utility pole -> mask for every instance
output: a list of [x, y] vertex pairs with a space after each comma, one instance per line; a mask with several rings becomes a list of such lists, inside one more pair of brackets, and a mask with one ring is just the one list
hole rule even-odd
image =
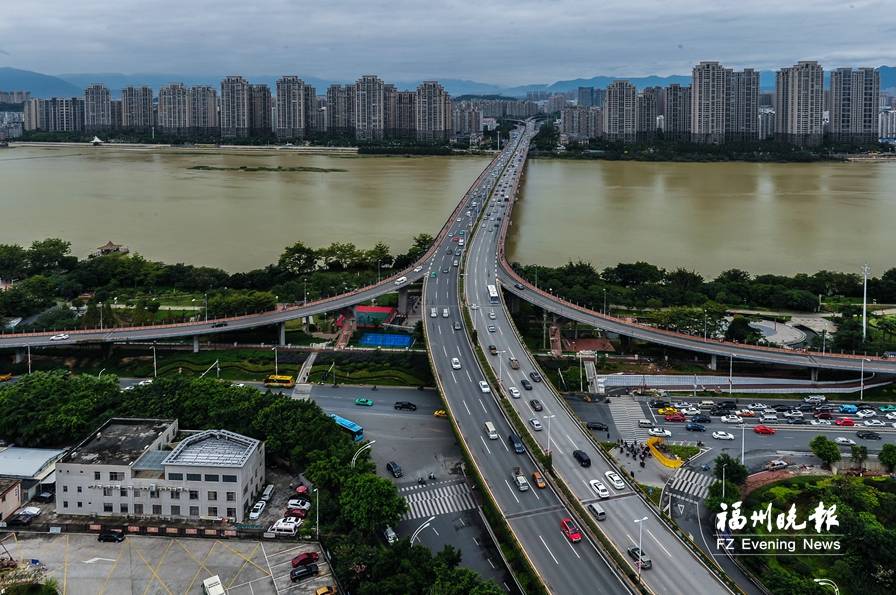
[[870, 273], [870, 266], [866, 264], [862, 266], [863, 280], [863, 299], [862, 322], [862, 331], [863, 343], [865, 342], [867, 329], [867, 287], [868, 277]]

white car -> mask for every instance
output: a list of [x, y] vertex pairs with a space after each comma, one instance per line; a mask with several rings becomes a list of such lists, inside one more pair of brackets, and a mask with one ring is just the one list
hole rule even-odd
[[63, 334], [58, 334], [51, 337], [50, 340], [53, 341], [59, 341], [66, 340], [70, 338], [68, 334], [67, 334], [61, 333]]
[[788, 411], [784, 412], [783, 416], [786, 418], [800, 418], [804, 417], [803, 412], [802, 412], [798, 410], [790, 410], [792, 411]]
[[508, 388], [508, 392], [510, 393], [513, 398], [520, 398], [521, 396], [520, 390], [513, 386], [512, 386]]
[[496, 331], [496, 326], [494, 325], [488, 325], [487, 330], [491, 333], [495, 333]]
[[259, 519], [264, 510], [266, 506], [266, 502], [262, 501], [258, 501], [253, 507], [250, 512], [249, 516], [250, 520], [255, 520]]
[[743, 419], [736, 415], [727, 415], [721, 417], [721, 422], [729, 424], [738, 424], [743, 423]]
[[762, 403], [759, 402], [755, 403], [751, 403], [748, 407], [749, 409], [754, 410], [763, 410], [767, 408], [767, 405], [766, 405]]
[[604, 475], [613, 487], [620, 490], [625, 488], [625, 485], [620, 476], [616, 472], [612, 471], [606, 471]]
[[888, 413], [885, 415], [886, 419], [894, 421], [896, 421], [896, 412], [890, 412], [892, 413]]
[[855, 441], [849, 438], [843, 437], [838, 437], [834, 440], [836, 444], [845, 445], [855, 445], [856, 443]]
[[540, 431], [544, 428], [543, 427], [540, 421], [536, 418], [529, 418], [529, 423], [532, 427], [534, 431]]
[[490, 388], [488, 384], [485, 380], [481, 380], [480, 382], [479, 380], [479, 387], [482, 393], [489, 393], [491, 392]]
[[423, 267], [422, 266], [418, 266], [414, 268], [413, 271], [414, 272], [416, 273], [422, 271]]
[[455, 357], [451, 359], [451, 365], [452, 369], [456, 370], [460, 370], [461, 369], [461, 365], [459, 359]]
[[657, 427], [654, 427], [648, 430], [648, 434], [651, 436], [665, 437], [669, 437], [672, 435], [671, 431]]
[[857, 417], [862, 418], [869, 418], [874, 417], [876, 416], [876, 412], [872, 410], [868, 409], [863, 409], [865, 410], [858, 410], [856, 414]]
[[488, 315], [489, 319], [494, 320], [496, 319], [496, 312], [495, 314], [494, 310], [491, 310]]
[[138, 386], [148, 386], [152, 384], [153, 383], [153, 379], [145, 379], [137, 383]]
[[828, 426], [832, 425], [832, 424], [831, 420], [819, 419], [814, 419], [810, 421], [810, 425], [817, 426]]
[[287, 509], [299, 509], [307, 511], [311, 508], [311, 503], [309, 500], [299, 499], [290, 499], [287, 504]]
[[883, 421], [875, 419], [867, 419], [863, 422], [865, 426], [872, 427], [885, 427], [886, 425]]
[[609, 498], [610, 496], [609, 491], [603, 483], [596, 479], [589, 482], [589, 483], [593, 491], [601, 498]]
[[692, 407], [687, 407], [682, 410], [683, 415], [696, 415], [700, 414], [700, 410], [698, 408], [694, 407], [690, 406]]
[[712, 438], [720, 440], [734, 440], [733, 434], [723, 431], [714, 431], [712, 434]]
[[476, 304], [470, 304], [470, 306], [469, 306], [471, 310], [478, 310], [479, 308], [480, 307]]

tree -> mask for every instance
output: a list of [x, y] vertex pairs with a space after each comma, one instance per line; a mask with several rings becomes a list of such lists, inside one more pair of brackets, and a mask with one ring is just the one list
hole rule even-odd
[[27, 273], [27, 266], [28, 262], [27, 251], [19, 245], [9, 244], [0, 244], [0, 279], [10, 280], [23, 278]]
[[37, 274], [49, 272], [73, 264], [67, 257], [70, 253], [71, 243], [57, 238], [52, 238], [33, 242], [28, 251], [29, 270], [30, 274]]
[[704, 502], [705, 507], [713, 513], [721, 511], [721, 502], [730, 505], [741, 499], [740, 492], [740, 486], [727, 480], [727, 475], [724, 484], [724, 500], [722, 497], [722, 491], [723, 484], [720, 480], [714, 482], [709, 488], [708, 495]]
[[353, 527], [361, 531], [370, 533], [383, 526], [395, 524], [407, 509], [405, 501], [398, 493], [393, 484], [388, 480], [372, 474], [366, 473], [352, 476], [343, 484], [340, 496], [340, 503], [345, 517]]
[[841, 454], [838, 445], [833, 441], [822, 435], [818, 435], [810, 441], [809, 446], [813, 453], [828, 467], [841, 459]]
[[851, 458], [852, 462], [859, 466], [860, 468], [864, 468], [864, 463], [868, 457], [868, 451], [866, 446], [862, 445], [851, 445]]
[[891, 473], [896, 469], [896, 444], [888, 443], [883, 445], [878, 457], [881, 464]]
[[717, 479], [722, 480], [723, 474], [722, 470], [724, 466], [724, 476], [725, 480], [738, 485], [744, 485], [749, 474], [747, 467], [742, 464], [736, 459], [727, 454], [723, 453], [717, 457], [715, 461], [714, 474]]
[[318, 256], [317, 251], [307, 246], [301, 242], [298, 242], [286, 248], [279, 258], [278, 263], [279, 267], [290, 274], [297, 275], [305, 275], [314, 271], [317, 265]]
[[664, 277], [664, 271], [656, 266], [642, 261], [634, 263], [621, 263], [616, 266], [605, 269], [602, 274], [602, 277], [605, 281], [626, 287], [633, 287], [650, 283], [659, 283]]
[[743, 342], [747, 342], [757, 337], [757, 333], [749, 325], [748, 319], [742, 316], [735, 316], [729, 324], [725, 334], [725, 339]]

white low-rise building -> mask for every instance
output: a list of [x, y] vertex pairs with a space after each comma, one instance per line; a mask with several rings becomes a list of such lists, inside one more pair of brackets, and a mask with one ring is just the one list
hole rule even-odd
[[154, 518], [162, 520], [212, 520], [224, 518], [241, 523], [255, 497], [264, 485], [264, 443], [226, 430], [179, 431], [177, 420], [143, 419], [111, 419], [58, 461], [56, 467], [56, 510], [58, 514]]

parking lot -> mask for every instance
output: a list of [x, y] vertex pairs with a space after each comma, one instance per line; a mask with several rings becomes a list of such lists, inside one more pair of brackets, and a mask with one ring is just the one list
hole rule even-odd
[[229, 595], [268, 595], [313, 593], [316, 588], [333, 583], [329, 567], [322, 556], [318, 563], [320, 575], [294, 584], [290, 581], [291, 559], [300, 553], [319, 550], [316, 543], [281, 542], [128, 536], [122, 543], [99, 543], [94, 535], [86, 534], [51, 535], [50, 534], [0, 534], [3, 544], [15, 558], [22, 560], [39, 560], [46, 568], [48, 576], [56, 578], [61, 595], [178, 594], [197, 594], [202, 592], [202, 580], [218, 574]]

